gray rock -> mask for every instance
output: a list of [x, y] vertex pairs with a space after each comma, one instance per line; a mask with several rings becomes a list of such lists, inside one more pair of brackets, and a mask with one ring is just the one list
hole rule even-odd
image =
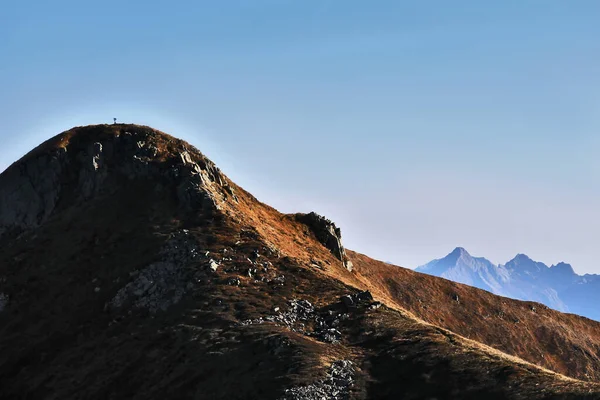
[[221, 209], [220, 203], [230, 196], [226, 179], [219, 170], [212, 162], [205, 158], [199, 158], [195, 161], [190, 153], [184, 151], [179, 154], [179, 159], [180, 163], [176, 165], [174, 173], [180, 178], [180, 183], [177, 189], [178, 197], [181, 205], [188, 210], [201, 210], [208, 215]]
[[210, 259], [208, 263], [209, 268], [214, 272], [216, 272], [218, 269], [219, 265], [220, 264], [215, 261], [216, 260]]
[[368, 306], [373, 302], [373, 298], [370, 292], [368, 291], [363, 291], [348, 295], [345, 295], [340, 298], [340, 301], [348, 308], [356, 308], [360, 306]]
[[306, 214], [296, 214], [295, 216], [296, 220], [306, 225], [313, 233], [318, 241], [324, 246], [331, 251], [334, 256], [343, 262], [344, 267], [351, 271], [352, 271], [353, 266], [351, 262], [347, 260], [346, 253], [341, 241], [341, 230], [330, 220], [313, 212]]
[[13, 165], [0, 175], [0, 235], [11, 229], [29, 229], [34, 228], [45, 221], [54, 210], [60, 196], [60, 176], [68, 162], [66, 149], [60, 148], [49, 153], [31, 158], [22, 163]]
[[[146, 129], [133, 130], [116, 136], [108, 135], [99, 142], [92, 142], [80, 151], [62, 148], [35, 153], [10, 167], [0, 175], [0, 235], [12, 230], [27, 230], [35, 228], [46, 221], [55, 210], [61, 195], [74, 191], [79, 195], [74, 197], [77, 202], [90, 200], [96, 196], [101, 189], [111, 191], [120, 189], [116, 185], [123, 176], [130, 180], [151, 178], [159, 189], [175, 188], [181, 208], [193, 212], [202, 211], [201, 216], [208, 216], [222, 209], [222, 203], [230, 198], [236, 200], [234, 192], [227, 179], [214, 164], [196, 150], [183, 150], [176, 159], [167, 163], [155, 162], [159, 152], [149, 139], [154, 133]], [[76, 186], [62, 184], [76, 173]], [[170, 169], [166, 167], [175, 161]], [[81, 132], [82, 137], [87, 132]]]
[[104, 167], [104, 157], [102, 144], [97, 142], [92, 144], [86, 153], [79, 154], [78, 157], [81, 163], [81, 167], [79, 173], [79, 185], [82, 196], [86, 199], [88, 199], [98, 192], [107, 175], [107, 171]]
[[192, 280], [192, 271], [185, 268], [188, 264], [201, 256], [195, 241], [185, 229], [172, 236], [161, 251], [161, 260], [153, 263], [136, 273], [136, 278], [119, 290], [115, 296], [108, 304], [108, 308], [115, 310], [130, 304], [134, 307], [147, 310], [153, 313], [166, 310], [171, 306], [179, 302], [186, 292], [190, 290], [190, 284]]
[[281, 400], [345, 400], [350, 398], [350, 390], [353, 385], [355, 370], [352, 362], [347, 360], [340, 360], [332, 363], [327, 373], [326, 377], [306, 386], [295, 387], [287, 390]]
[[353, 271], [353, 263], [351, 261], [347, 260], [343, 262], [345, 263], [344, 264], [347, 270], [351, 272]]

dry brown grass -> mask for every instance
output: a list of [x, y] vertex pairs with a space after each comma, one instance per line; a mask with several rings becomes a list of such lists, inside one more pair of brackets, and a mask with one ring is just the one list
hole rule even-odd
[[[357, 267], [357, 273], [364, 285], [376, 290], [387, 300], [409, 311], [417, 317], [429, 323], [446, 328], [461, 335], [541, 366], [575, 378], [598, 381], [600, 377], [600, 323], [576, 315], [562, 313], [533, 302], [525, 302], [497, 296], [482, 290], [377, 261], [360, 254], [351, 252], [350, 257]], [[452, 299], [456, 294], [459, 298], [458, 302]]]

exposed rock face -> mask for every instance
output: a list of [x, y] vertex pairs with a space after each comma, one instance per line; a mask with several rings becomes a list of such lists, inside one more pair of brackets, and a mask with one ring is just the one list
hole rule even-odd
[[0, 176], [0, 185], [2, 189], [0, 193], [0, 235], [10, 229], [27, 229], [37, 226], [48, 218], [53, 211], [59, 198], [60, 190], [60, 177], [67, 161], [67, 150], [62, 148], [17, 165], [13, 165]]
[[334, 256], [344, 263], [344, 266], [350, 271], [352, 271], [353, 266], [351, 262], [347, 260], [346, 253], [341, 241], [341, 230], [330, 220], [314, 212], [306, 214], [296, 214], [295, 216], [298, 221], [308, 226], [319, 242], [331, 251]]
[[139, 271], [135, 271], [132, 275], [136, 277], [119, 291], [109, 303], [107, 308], [116, 309], [131, 303], [136, 308], [145, 309], [153, 313], [167, 310], [170, 306], [179, 302], [183, 296], [191, 287], [193, 280], [191, 275], [192, 271], [186, 268], [191, 262], [200, 259], [200, 253], [197, 245], [187, 231], [183, 230], [174, 234], [162, 250], [162, 259]]
[[[203, 169], [199, 164], [194, 162], [188, 152], [184, 151], [179, 156], [180, 165], [176, 172], [177, 176], [180, 180], [177, 190], [178, 197], [182, 205], [188, 210], [194, 210], [198, 209], [212, 211], [219, 208], [218, 204], [221, 199], [218, 190], [215, 190], [215, 185], [222, 184], [223, 181], [219, 172], [213, 164], [205, 164]], [[206, 188], [210, 190], [202, 190]]]
[[82, 196], [86, 199], [91, 198], [100, 188], [102, 183], [106, 177], [107, 173], [106, 169], [104, 167], [104, 160], [103, 147], [101, 143], [96, 142], [89, 146], [88, 151], [79, 153], [79, 157], [81, 162], [81, 167], [79, 177], [79, 186], [81, 189]]
[[[164, 138], [148, 127], [126, 126], [121, 128], [97, 126], [83, 128], [75, 139], [54, 149], [25, 157], [21, 162], [10, 167], [0, 178], [0, 185], [3, 189], [0, 193], [0, 235], [10, 230], [25, 230], [37, 227], [44, 222], [56, 211], [57, 205], [67, 197], [69, 205], [90, 200], [102, 194], [117, 191], [124, 180], [150, 179], [160, 187], [174, 190], [180, 203], [181, 209], [188, 212], [201, 211], [201, 215], [209, 216], [222, 208], [222, 203], [228, 200], [237, 201], [234, 190], [217, 167], [195, 149], [179, 149], [174, 153], [158, 149], [157, 144]], [[86, 141], [87, 133], [96, 140]], [[74, 172], [76, 175], [76, 186], [72, 185]]]

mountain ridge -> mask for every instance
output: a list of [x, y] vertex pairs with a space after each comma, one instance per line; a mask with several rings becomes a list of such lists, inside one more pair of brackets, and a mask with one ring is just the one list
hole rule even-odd
[[[441, 277], [480, 288], [496, 294], [522, 300], [538, 301], [560, 311], [577, 313], [596, 320], [600, 320], [600, 312], [592, 309], [586, 303], [593, 302], [597, 296], [592, 296], [584, 302], [572, 294], [574, 287], [587, 293], [596, 292], [600, 287], [595, 285], [596, 279], [600, 276], [590, 274], [578, 275], [570, 264], [562, 262], [549, 266], [543, 262], [535, 261], [525, 254], [520, 253], [504, 264], [495, 264], [482, 257], [473, 259], [482, 260], [487, 269], [482, 273], [479, 266], [467, 261], [463, 258], [454, 259], [454, 255], [458, 252], [469, 254], [463, 247], [457, 247], [445, 257], [441, 259], [434, 260], [415, 269], [417, 271]], [[498, 276], [502, 279], [491, 280], [486, 276]]]

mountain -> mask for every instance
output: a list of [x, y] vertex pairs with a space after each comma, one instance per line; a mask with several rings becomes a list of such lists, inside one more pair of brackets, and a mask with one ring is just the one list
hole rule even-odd
[[491, 292], [495, 294], [517, 299], [540, 302], [559, 311], [576, 313], [600, 321], [600, 312], [595, 305], [600, 298], [600, 277], [596, 275], [589, 275], [581, 276], [576, 274], [571, 265], [562, 262], [550, 267], [543, 263], [534, 261], [526, 255], [520, 253], [504, 265], [495, 265], [485, 258], [474, 258], [464, 249], [459, 247], [442, 259], [432, 261], [416, 269], [416, 271], [444, 278], [477, 287]]
[[[514, 399], [595, 399], [600, 397], [600, 323], [546, 308], [539, 304], [507, 299], [476, 288], [380, 262], [344, 248], [340, 228], [317, 213], [281, 214], [238, 186], [192, 145], [145, 126], [116, 124], [74, 128], [44, 142], [0, 175], [0, 397], [38, 399], [194, 398], [199, 399]], [[485, 262], [474, 259], [483, 281], [499, 283], [501, 279]], [[466, 252], [459, 251], [454, 258], [467, 259]]]
[[471, 256], [464, 248], [458, 247], [445, 257], [441, 259], [433, 261], [419, 268], [418, 271], [441, 277], [469, 285], [485, 289], [497, 294], [502, 294], [502, 289], [509, 278], [508, 271], [502, 268], [498, 268], [485, 258], [476, 258]]

